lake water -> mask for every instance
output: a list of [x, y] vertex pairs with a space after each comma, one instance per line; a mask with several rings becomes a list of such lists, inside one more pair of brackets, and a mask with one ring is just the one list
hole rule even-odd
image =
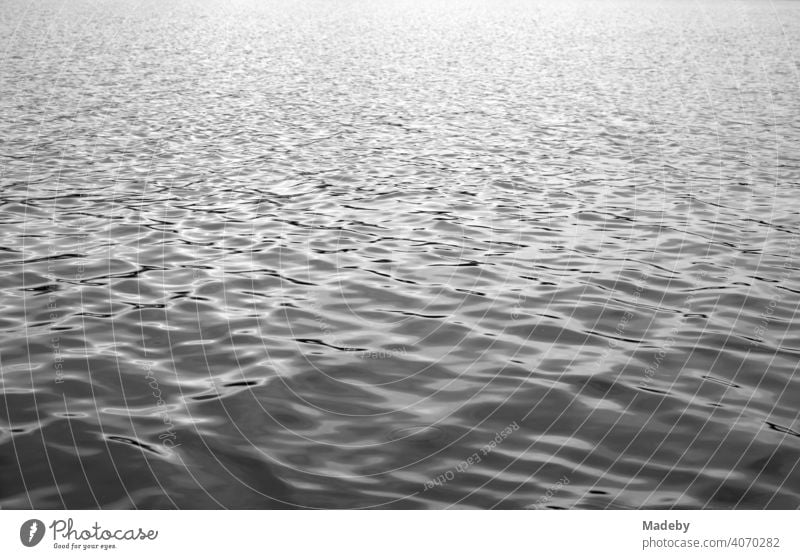
[[800, 500], [800, 383], [796, 375], [800, 353], [800, 149], [800, 2], [584, 1], [542, 3], [521, 1], [75, 2], [4, 2], [0, 19], [0, 213], [3, 234], [0, 249], [0, 505], [4, 508], [271, 508], [275, 507], [526, 508], [796, 508]]

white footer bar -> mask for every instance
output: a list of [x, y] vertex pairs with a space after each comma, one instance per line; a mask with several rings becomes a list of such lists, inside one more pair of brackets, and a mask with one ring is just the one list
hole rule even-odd
[[800, 512], [796, 511], [104, 511], [18, 511], [0, 510], [0, 557], [16, 558], [53, 556], [127, 558], [180, 556], [186, 559], [234, 553], [239, 557], [318, 557], [328, 559], [366, 559], [491, 556], [498, 559], [524, 558], [531, 559], [550, 555], [606, 557], [740, 557], [800, 558]]

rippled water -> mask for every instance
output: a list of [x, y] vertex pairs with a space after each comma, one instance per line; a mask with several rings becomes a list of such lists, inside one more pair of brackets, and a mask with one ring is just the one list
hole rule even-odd
[[210, 507], [795, 508], [800, 498], [800, 422], [798, 418], [800, 170], [797, 63], [800, 4], [789, 2], [480, 2], [436, 0], [389, 2], [21, 2], [4, 2], [0, 22], [1, 166], [0, 507]]

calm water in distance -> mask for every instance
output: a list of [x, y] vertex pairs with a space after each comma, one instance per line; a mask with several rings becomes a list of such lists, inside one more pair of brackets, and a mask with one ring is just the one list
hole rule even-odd
[[0, 506], [4, 508], [269, 508], [273, 507], [532, 508], [796, 508], [800, 499], [800, 445], [797, 302], [800, 295], [799, 2], [620, 2], [427, 1], [257, 2], [29, 2], [4, 1], [0, 23], [0, 305]]

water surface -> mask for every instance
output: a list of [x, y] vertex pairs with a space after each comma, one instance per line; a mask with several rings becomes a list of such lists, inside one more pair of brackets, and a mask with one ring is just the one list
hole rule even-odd
[[515, 1], [171, 2], [28, 2], [5, 1], [0, 22], [0, 212], [3, 234], [0, 250], [0, 505], [4, 508], [162, 508], [383, 507], [420, 508], [796, 508], [800, 497], [800, 422], [798, 418], [800, 172], [797, 62], [800, 4], [792, 2], [531, 2]]

